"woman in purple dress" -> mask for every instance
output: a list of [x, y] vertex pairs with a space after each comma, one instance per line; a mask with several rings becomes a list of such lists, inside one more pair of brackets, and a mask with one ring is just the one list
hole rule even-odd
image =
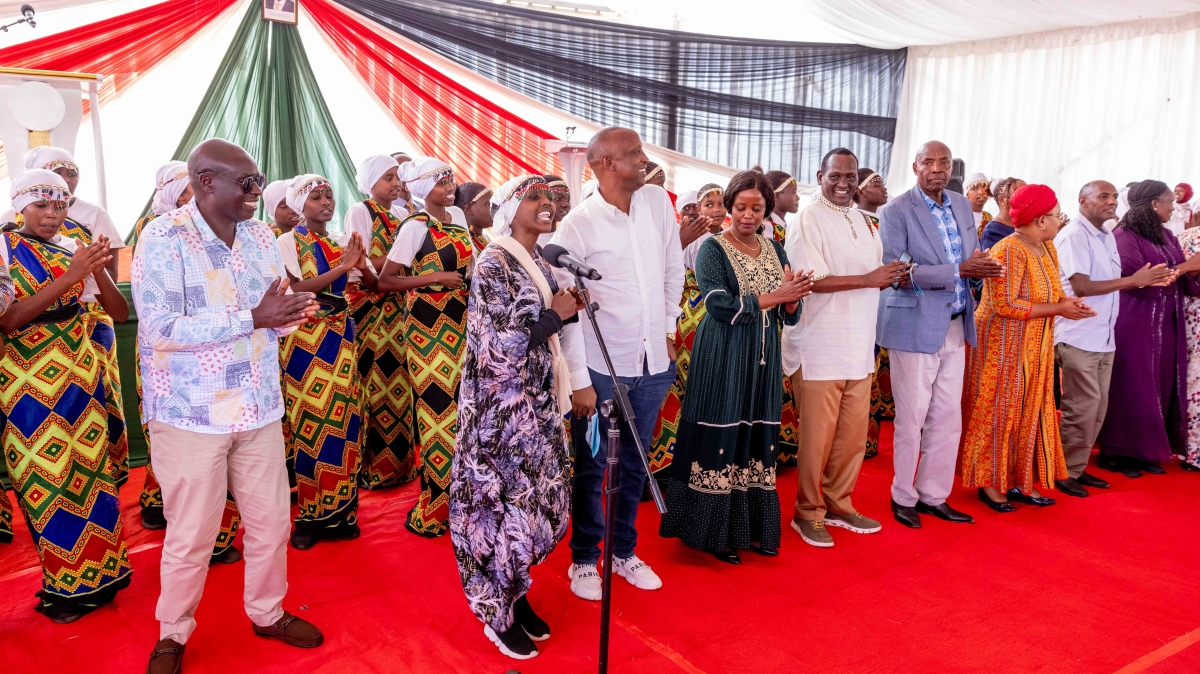
[[449, 528], [462, 583], [470, 608], [485, 625], [485, 633], [505, 655], [522, 660], [539, 654], [533, 642], [549, 638], [549, 626], [533, 610], [526, 596], [531, 584], [530, 567], [544, 560], [567, 531], [570, 497], [570, 466], [562, 417], [571, 404], [567, 367], [557, 337], [565, 319], [573, 318], [582, 304], [572, 290], [559, 290], [550, 269], [536, 248], [537, 237], [550, 231], [555, 211], [552, 190], [542, 176], [523, 176], [501, 187], [502, 202], [496, 218], [498, 232], [511, 229], [511, 235], [496, 237], [478, 257], [471, 285], [466, 323], [467, 345], [460, 386], [457, 433], [449, 493]]
[[1177, 279], [1165, 285], [1122, 290], [1115, 330], [1116, 347], [1107, 413], [1098, 440], [1100, 448], [1099, 467], [1137, 478], [1143, 473], [1162, 474], [1161, 462], [1169, 461], [1173, 453], [1186, 452], [1186, 381], [1187, 355], [1184, 295], [1200, 295], [1200, 284], [1195, 273], [1200, 270], [1200, 255], [1186, 260], [1177, 238], [1162, 225], [1170, 219], [1174, 194], [1162, 181], [1146, 180], [1134, 185], [1129, 192], [1130, 209], [1123, 217], [1115, 234], [1123, 275], [1128, 277], [1145, 265], [1166, 264], [1177, 272]]

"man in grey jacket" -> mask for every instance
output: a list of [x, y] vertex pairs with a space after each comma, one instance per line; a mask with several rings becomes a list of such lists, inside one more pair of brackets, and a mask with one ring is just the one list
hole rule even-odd
[[953, 485], [955, 466], [962, 425], [961, 402], [967, 343], [975, 347], [974, 304], [970, 286], [973, 280], [1004, 275], [1003, 265], [980, 251], [971, 206], [964, 196], [945, 189], [951, 175], [952, 155], [947, 145], [932, 140], [918, 150], [913, 166], [918, 185], [887, 204], [879, 212], [884, 259], [900, 259], [908, 251], [913, 265], [902, 287], [882, 291], [876, 343], [889, 350], [893, 393], [896, 403], [892, 508], [896, 521], [913, 529], [921, 526], [919, 512], [953, 522], [971, 523], [974, 519], [944, 503]]

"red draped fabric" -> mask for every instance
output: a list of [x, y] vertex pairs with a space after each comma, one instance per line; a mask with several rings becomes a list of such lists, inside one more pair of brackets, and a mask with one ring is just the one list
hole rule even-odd
[[[99, 92], [99, 100], [102, 105], [136, 82], [139, 77], [194, 36], [238, 0], [169, 0], [164, 2], [104, 20], [0, 50], [0, 66], [7, 67], [94, 73], [103, 74], [105, 78]], [[0, 152], [0, 178], [8, 172]], [[84, 100], [84, 113], [88, 114], [88, 103]]]
[[562, 167], [557, 158], [547, 153], [544, 142], [554, 136], [473, 92], [379, 34], [363, 21], [324, 0], [305, 0], [304, 7], [349, 65], [357, 72], [419, 145], [422, 152], [446, 161], [454, 168], [460, 179], [496, 186], [521, 173], [562, 173]]

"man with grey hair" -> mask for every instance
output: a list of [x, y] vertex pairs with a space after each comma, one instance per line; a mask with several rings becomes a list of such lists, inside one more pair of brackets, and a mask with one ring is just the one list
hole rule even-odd
[[[1056, 487], [1064, 494], [1083, 498], [1090, 495], [1085, 487], [1108, 488], [1109, 482], [1089, 474], [1085, 470], [1105, 417], [1115, 349], [1114, 329], [1119, 307], [1119, 291], [1167, 283], [1175, 277], [1163, 263], [1153, 267], [1147, 264], [1131, 276], [1123, 278], [1115, 236], [1107, 223], [1115, 218], [1118, 202], [1118, 189], [1109, 182], [1098, 180], [1083, 185], [1078, 196], [1079, 214], [1059, 231], [1054, 240], [1057, 249], [1063, 292], [1069, 297], [1086, 297], [1097, 315], [1079, 320], [1058, 320], [1055, 329], [1055, 359], [1062, 372], [1061, 438], [1068, 471], [1068, 479], [1056, 480]], [[1129, 469], [1130, 473], [1141, 474], [1135, 469]]]
[[945, 501], [952, 488], [962, 424], [961, 401], [965, 364], [965, 344], [975, 345], [974, 303], [969, 280], [1003, 276], [1003, 265], [981, 252], [971, 207], [965, 196], [948, 190], [952, 163], [951, 149], [939, 141], [929, 141], [920, 148], [912, 166], [918, 185], [891, 201], [879, 211], [883, 259], [894, 260], [911, 256], [912, 267], [901, 286], [884, 289], [880, 299], [876, 343], [889, 351], [893, 392], [896, 403], [892, 508], [896, 521], [911, 528], [921, 527], [921, 512], [952, 522], [971, 523], [973, 518], [948, 506]]

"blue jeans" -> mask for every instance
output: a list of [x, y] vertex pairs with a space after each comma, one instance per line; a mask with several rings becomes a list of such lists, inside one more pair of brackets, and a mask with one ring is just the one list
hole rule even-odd
[[[572, 422], [573, 443], [575, 448], [574, 485], [572, 497], [572, 533], [570, 544], [574, 564], [596, 564], [600, 557], [600, 547], [604, 533], [604, 520], [602, 486], [606, 461], [608, 421], [600, 419], [601, 447], [594, 458], [586, 439], [587, 423], [582, 420]], [[616, 497], [615, 539], [613, 552], [617, 558], [627, 558], [633, 555], [637, 537], [635, 524], [639, 502], [645, 485], [646, 475], [628, 424], [622, 420], [619, 463], [619, 491]], [[647, 372], [638, 377], [619, 377], [619, 381], [628, 387], [628, 396], [636, 418], [635, 425], [644, 448], [649, 448], [656, 419], [667, 393], [675, 378], [676, 366], [673, 360], [666, 371], [652, 375]], [[588, 369], [597, 395], [597, 405], [613, 397], [612, 381], [608, 374]]]

